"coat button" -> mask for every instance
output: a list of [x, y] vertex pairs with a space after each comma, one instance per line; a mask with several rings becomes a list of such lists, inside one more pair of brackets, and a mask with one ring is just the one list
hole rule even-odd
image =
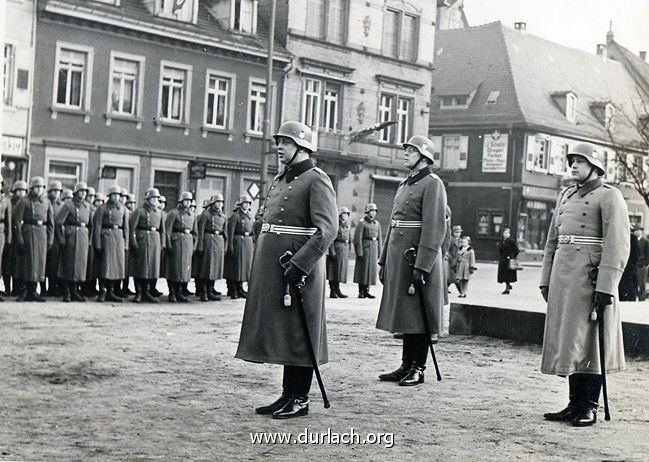
[[587, 214], [585, 212], [581, 215], [586, 216]]
[[288, 186], [288, 189], [291, 190], [292, 190], [292, 186]]
[[286, 196], [285, 195], [284, 200], [288, 200], [288, 196]]
[[582, 228], [585, 228], [585, 225], [583, 224], [579, 226]]
[[586, 200], [585, 205], [588, 205], [590, 203], [587, 201]]
[[281, 210], [279, 211], [284, 212], [285, 209], [283, 207], [279, 209]]
[[278, 223], [282, 224], [280, 223], [284, 222], [280, 219], [278, 221]]

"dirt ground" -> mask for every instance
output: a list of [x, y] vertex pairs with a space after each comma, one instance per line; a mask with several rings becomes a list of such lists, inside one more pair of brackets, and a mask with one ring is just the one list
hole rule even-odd
[[[0, 307], [0, 460], [350, 460], [595, 460], [649, 460], [649, 361], [630, 360], [626, 371], [608, 377], [613, 420], [582, 429], [542, 420], [542, 412], [560, 410], [566, 403], [567, 385], [563, 379], [538, 373], [540, 347], [480, 337], [452, 336], [441, 341], [436, 348], [444, 380], [436, 383], [430, 361], [425, 384], [411, 389], [377, 381], [377, 374], [397, 367], [400, 361], [400, 341], [374, 327], [379, 300], [327, 300], [330, 362], [321, 369], [332, 407], [325, 411], [314, 379], [309, 417], [282, 422], [253, 414], [253, 407], [274, 401], [280, 391], [281, 367], [247, 363], [234, 359], [244, 301], [169, 305], [28, 303], [4, 302]], [[362, 438], [379, 433], [393, 434], [391, 445], [386, 438], [375, 444], [334, 444], [331, 436], [323, 436], [320, 444], [252, 444], [250, 432], [291, 432], [294, 437], [307, 429], [311, 433], [340, 434], [355, 431]]]

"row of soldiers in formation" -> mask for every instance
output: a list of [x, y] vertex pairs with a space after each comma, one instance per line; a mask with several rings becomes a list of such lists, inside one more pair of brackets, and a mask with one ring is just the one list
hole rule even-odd
[[[239, 200], [229, 218], [223, 213], [224, 197], [217, 193], [204, 203], [204, 210], [197, 216], [195, 212], [196, 204], [191, 192], [183, 192], [175, 209], [165, 213], [166, 198], [155, 187], [146, 190], [144, 203], [137, 208], [135, 197], [117, 185], [111, 186], [105, 196], [82, 182], [76, 184], [69, 198], [62, 200], [62, 184], [55, 180], [47, 186], [43, 178], [36, 176], [29, 182], [15, 181], [10, 199], [3, 196], [0, 200], [0, 257], [6, 294], [16, 295], [18, 301], [44, 301], [43, 295], [62, 296], [63, 301], [85, 301], [87, 297], [97, 296], [97, 301], [122, 302], [128, 295], [135, 295], [133, 301], [158, 302], [157, 278], [166, 277], [169, 288], [169, 302], [188, 302], [187, 284], [194, 277], [197, 295], [203, 301], [220, 300], [220, 294], [214, 288], [214, 280], [226, 278], [229, 296], [236, 298], [247, 296], [242, 284], [248, 279], [253, 255], [252, 220], [249, 214], [251, 199], [244, 195]], [[128, 289], [130, 276], [135, 280], [135, 294]], [[41, 282], [41, 292], [37, 292], [37, 284]]]

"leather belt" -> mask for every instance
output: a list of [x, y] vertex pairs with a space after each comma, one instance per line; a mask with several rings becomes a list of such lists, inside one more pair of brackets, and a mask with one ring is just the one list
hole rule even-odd
[[292, 226], [278, 225], [266, 223], [263, 223], [262, 227], [261, 232], [270, 233], [274, 233], [279, 235], [283, 234], [290, 235], [305, 235], [309, 236], [313, 235], [317, 232], [317, 228], [313, 227], [306, 227]]
[[137, 227], [137, 230], [139, 230], [151, 232], [157, 232], [158, 230], [158, 228], [156, 227], [150, 226], [152, 227], [145, 227], [139, 226], [141, 227]]
[[363, 238], [362, 239], [362, 240], [366, 240], [375, 241], [377, 240], [377, 237], [365, 237]]
[[603, 239], [598, 237], [590, 236], [563, 235], [558, 235], [558, 244], [566, 244], [571, 245], [578, 244], [603, 245]]
[[205, 234], [220, 235], [224, 235], [224, 232], [222, 231], [209, 231], [205, 230]]
[[422, 226], [422, 221], [417, 221], [397, 220], [391, 220], [390, 225], [390, 227], [395, 228], [395, 227], [406, 228], [421, 228]]
[[235, 235], [248, 236], [250, 235], [250, 232], [236, 232]]
[[347, 240], [335, 239], [335, 242], [348, 243], [349, 243], [349, 240]]
[[75, 223], [69, 224], [71, 223], [67, 223], [63, 226], [79, 227], [86, 228], [88, 225], [85, 223]]
[[102, 228], [105, 229], [121, 229], [123, 228], [119, 225], [102, 225]]
[[190, 229], [186, 228], [188, 229], [174, 230], [173, 233], [189, 234], [191, 233], [191, 229]]
[[34, 226], [43, 226], [44, 224], [45, 223], [41, 220], [24, 220], [23, 222], [24, 224], [28, 224]]

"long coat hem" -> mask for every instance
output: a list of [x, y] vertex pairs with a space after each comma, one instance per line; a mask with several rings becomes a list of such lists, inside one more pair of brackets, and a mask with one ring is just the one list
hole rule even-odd
[[[266, 357], [268, 358], [259, 358], [258, 356], [254, 355], [249, 356], [245, 353], [237, 352], [235, 358], [243, 360], [247, 362], [265, 364], [274, 364], [288, 366], [307, 367], [311, 367], [313, 366], [311, 362], [299, 362], [288, 360], [281, 360], [281, 359]], [[326, 360], [318, 360], [318, 366], [323, 365], [328, 363], [328, 359]]]

